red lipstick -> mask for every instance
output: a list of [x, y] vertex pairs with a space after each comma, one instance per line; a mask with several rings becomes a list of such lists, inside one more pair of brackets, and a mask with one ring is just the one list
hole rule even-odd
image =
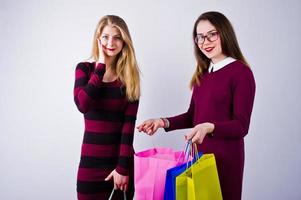
[[204, 50], [209, 53], [210, 52], [215, 48], [213, 47], [207, 47], [209, 48], [205, 48]]

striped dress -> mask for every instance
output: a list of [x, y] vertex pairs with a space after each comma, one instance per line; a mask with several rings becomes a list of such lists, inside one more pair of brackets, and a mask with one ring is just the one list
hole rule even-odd
[[[78, 110], [84, 114], [85, 127], [80, 161], [77, 178], [77, 195], [79, 200], [108, 199], [113, 187], [113, 178], [109, 181], [103, 181], [115, 168], [119, 174], [129, 176], [130, 179], [127, 194], [127, 199], [132, 199], [134, 194], [133, 175], [133, 138], [136, 118], [139, 101], [131, 102], [127, 100], [125, 93], [125, 89], [122, 84], [118, 79], [112, 82], [103, 82], [102, 79], [105, 72], [105, 65], [100, 63], [95, 67], [95, 62], [82, 62], [77, 65], [75, 75], [74, 98]], [[119, 190], [114, 193], [114, 199], [123, 199], [123, 193]]]

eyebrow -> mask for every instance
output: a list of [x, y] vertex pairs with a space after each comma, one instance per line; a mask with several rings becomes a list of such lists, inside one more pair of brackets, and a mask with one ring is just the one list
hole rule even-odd
[[[121, 37], [121, 34], [115, 34], [117, 35], [113, 35], [113, 37]], [[110, 36], [110, 35], [106, 33], [102, 33], [102, 35], [109, 36]]]
[[[207, 34], [212, 32], [216, 32], [218, 31], [214, 29], [209, 31], [208, 30]], [[205, 35], [202, 33], [198, 33], [195, 35]]]

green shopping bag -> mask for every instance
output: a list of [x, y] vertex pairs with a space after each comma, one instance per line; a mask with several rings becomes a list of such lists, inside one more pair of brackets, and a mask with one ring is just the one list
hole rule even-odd
[[222, 196], [220, 186], [217, 170], [214, 154], [203, 154], [201, 158], [200, 158], [192, 165], [183, 172], [183, 173], [176, 177], [176, 200], [182, 200], [186, 199], [189, 200], [222, 200]]

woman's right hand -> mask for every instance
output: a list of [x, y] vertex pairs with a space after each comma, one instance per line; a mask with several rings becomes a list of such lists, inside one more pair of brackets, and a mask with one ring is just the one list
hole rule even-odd
[[128, 187], [129, 180], [129, 176], [125, 176], [120, 174], [115, 170], [113, 170], [105, 179], [105, 181], [107, 181], [111, 179], [113, 179], [114, 183], [114, 189], [120, 189], [122, 191], [127, 191]]
[[99, 53], [98, 58], [98, 62], [100, 63], [107, 64], [105, 63], [106, 61], [106, 55], [103, 48], [101, 43], [101, 39], [97, 39], [98, 43], [97, 42], [98, 46], [98, 55]]
[[159, 128], [163, 128], [164, 124], [163, 120], [159, 118], [157, 119], [150, 119], [145, 121], [141, 124], [138, 126], [137, 127], [137, 128], [139, 132], [143, 131], [145, 133], [149, 135], [153, 135], [158, 129]]

